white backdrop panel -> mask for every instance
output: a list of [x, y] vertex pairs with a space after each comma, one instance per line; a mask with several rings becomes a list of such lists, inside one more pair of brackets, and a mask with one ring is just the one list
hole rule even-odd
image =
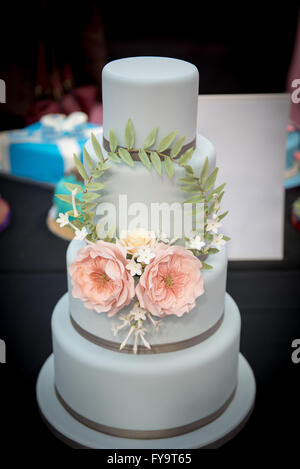
[[283, 259], [283, 253], [284, 191], [283, 181], [285, 164], [286, 126], [288, 120], [290, 99], [288, 94], [261, 94], [259, 95], [200, 95], [198, 110], [198, 131], [212, 141], [216, 148], [217, 156], [217, 164], [220, 168], [217, 183], [227, 182], [226, 193], [222, 201], [224, 210], [229, 209], [229, 213], [223, 221], [222, 231], [233, 239], [228, 243], [229, 259], [234, 260]]

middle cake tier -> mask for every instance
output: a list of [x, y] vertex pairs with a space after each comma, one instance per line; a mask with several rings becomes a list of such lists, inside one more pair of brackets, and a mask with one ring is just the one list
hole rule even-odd
[[[207, 261], [213, 268], [209, 270], [203, 270], [202, 274], [204, 282], [204, 293], [196, 301], [196, 306], [188, 313], [180, 317], [174, 315], [164, 316], [159, 329], [155, 331], [150, 325], [147, 330], [146, 338], [151, 343], [152, 351], [166, 351], [169, 343], [174, 348], [182, 349], [197, 343], [212, 334], [220, 325], [223, 319], [227, 269], [227, 253], [224, 247], [219, 253], [209, 256]], [[104, 347], [118, 350], [128, 331], [122, 329], [118, 335], [114, 336], [112, 327], [121, 323], [118, 315], [128, 313], [132, 307], [132, 304], [124, 308], [113, 317], [108, 317], [106, 313], [98, 313], [85, 307], [83, 301], [72, 296], [72, 288], [70, 275], [68, 273], [68, 287], [70, 314], [75, 328], [84, 336], [95, 342], [99, 342]], [[80, 248], [87, 244], [83, 241], [73, 240], [70, 244], [67, 251], [67, 267], [74, 261]], [[133, 343], [133, 337], [129, 338], [128, 345], [123, 351], [129, 351]]]

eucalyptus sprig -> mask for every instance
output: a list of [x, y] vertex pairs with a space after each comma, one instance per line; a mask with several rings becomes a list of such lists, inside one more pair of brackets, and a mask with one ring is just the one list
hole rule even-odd
[[[194, 169], [189, 166], [185, 168], [186, 176], [178, 180], [184, 184], [180, 187], [185, 193], [194, 194], [183, 202], [192, 204], [203, 203], [204, 211], [204, 233], [202, 233], [202, 241], [203, 247], [200, 249], [193, 249], [194, 255], [204, 255], [204, 256], [216, 253], [220, 251], [214, 245], [214, 236], [210, 225], [213, 221], [216, 227], [220, 225], [220, 221], [228, 214], [228, 211], [219, 214], [220, 204], [225, 192], [224, 190], [226, 182], [215, 188], [214, 187], [219, 169], [216, 167], [213, 171], [209, 173], [209, 161], [207, 156], [199, 176], [195, 175]], [[231, 239], [224, 235], [218, 235], [219, 237], [218, 241], [228, 241]], [[203, 266], [206, 270], [212, 268], [211, 266], [203, 262]], [[193, 210], [193, 214], [195, 215], [195, 210]], [[218, 231], [214, 231], [216, 235]]]
[[137, 154], [139, 159], [150, 172], [153, 168], [161, 176], [163, 167], [171, 180], [174, 175], [174, 163], [180, 166], [184, 166], [192, 157], [195, 148], [190, 148], [177, 159], [175, 159], [181, 150], [185, 141], [185, 137], [182, 137], [174, 142], [178, 134], [177, 130], [173, 131], [163, 138], [158, 144], [156, 149], [151, 148], [156, 144], [158, 128], [156, 127], [150, 132], [146, 139], [142, 148], [134, 148], [135, 138], [135, 134], [133, 125], [130, 117], [126, 124], [124, 137], [126, 148], [119, 146], [117, 137], [113, 129], [110, 130], [109, 139], [109, 144], [110, 150], [108, 153], [108, 157], [112, 162], [117, 163], [123, 162], [132, 167], [134, 163], [131, 153]]

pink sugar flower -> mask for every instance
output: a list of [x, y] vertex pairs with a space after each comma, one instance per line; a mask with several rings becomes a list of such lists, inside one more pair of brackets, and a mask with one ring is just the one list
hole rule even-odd
[[192, 254], [192, 252], [181, 246], [169, 246], [163, 243], [158, 243], [153, 250], [155, 257], [146, 267], [136, 288], [136, 295], [140, 303], [141, 307], [149, 311], [153, 315], [161, 317], [172, 314], [180, 317], [187, 312], [194, 308], [196, 298], [203, 294], [204, 290], [201, 272], [202, 265], [199, 259]]
[[78, 254], [75, 260], [69, 267], [69, 272], [71, 276], [71, 282], [73, 287], [72, 292], [73, 297], [81, 299], [83, 301], [86, 308], [94, 310], [99, 313], [104, 312], [110, 317], [114, 315], [125, 306], [129, 304], [135, 295], [135, 290], [134, 279], [126, 269], [126, 249], [120, 246], [103, 241], [99, 241], [93, 245], [89, 244], [78, 251]]

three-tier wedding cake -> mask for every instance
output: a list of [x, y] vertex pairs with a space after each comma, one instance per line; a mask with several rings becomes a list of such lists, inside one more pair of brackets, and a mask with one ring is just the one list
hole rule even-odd
[[[57, 303], [52, 320], [54, 375], [53, 391], [57, 405], [78, 427], [76, 431], [109, 436], [120, 444], [120, 440], [145, 442], [166, 441], [184, 435], [194, 434], [221, 420], [233, 408], [240, 384], [242, 370], [248, 366], [239, 353], [241, 319], [238, 307], [226, 291], [227, 256], [225, 243], [230, 239], [221, 232], [222, 220], [228, 212], [220, 209], [225, 184], [217, 185], [216, 153], [212, 143], [197, 133], [198, 73], [194, 65], [181, 60], [163, 57], [133, 57], [110, 62], [104, 67], [102, 75], [103, 103], [103, 127], [100, 133], [92, 136], [85, 146], [83, 163], [75, 156], [75, 165], [85, 181], [84, 187], [68, 183], [69, 195], [60, 196], [74, 208], [67, 213], [61, 213], [57, 221], [61, 226], [69, 225], [76, 234], [67, 251], [68, 293]], [[46, 411], [41, 390], [38, 397], [41, 410], [53, 427], [78, 443], [91, 447], [106, 447], [85, 442], [70, 431], [68, 436]], [[238, 418], [223, 432], [223, 436], [244, 418], [253, 402], [255, 385], [248, 368], [250, 396]], [[212, 436], [206, 443], [217, 439]]]

